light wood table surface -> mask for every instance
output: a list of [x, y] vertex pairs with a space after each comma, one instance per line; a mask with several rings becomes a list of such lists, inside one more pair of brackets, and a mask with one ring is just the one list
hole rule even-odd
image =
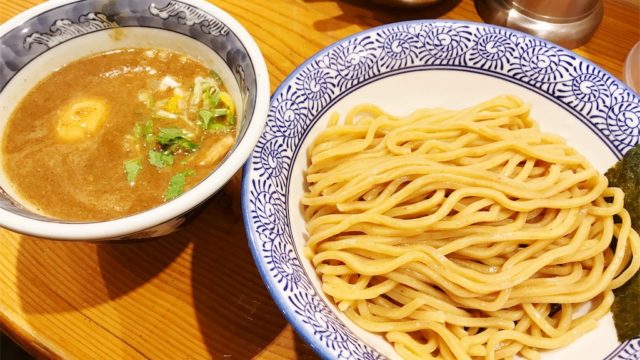
[[[0, 329], [38, 358], [95, 359], [250, 359], [315, 359], [316, 355], [295, 333], [271, 299], [254, 265], [247, 243], [240, 210], [239, 173], [196, 220], [184, 230], [166, 238], [135, 244], [102, 245], [51, 241], [24, 236], [0, 228]], [[368, 1], [290, 0], [211, 0], [217, 5], [235, 16], [256, 39], [268, 64], [272, 91], [297, 66], [320, 49], [355, 32], [385, 23], [404, 20], [436, 17], [480, 21], [471, 0], [447, 2], [443, 5], [419, 10], [399, 11], [370, 5]], [[620, 78], [626, 54], [640, 38], [640, 2], [636, 0], [605, 0], [605, 19], [590, 42], [575, 51]], [[41, 1], [37, 0], [0, 0], [0, 23]]]

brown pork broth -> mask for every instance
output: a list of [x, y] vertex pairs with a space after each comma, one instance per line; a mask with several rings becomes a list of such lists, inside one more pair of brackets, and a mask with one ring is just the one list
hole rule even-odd
[[176, 197], [205, 178], [224, 157], [235, 141], [235, 107], [218, 76], [201, 63], [182, 54], [158, 49], [123, 49], [91, 56], [71, 63], [54, 72], [39, 83], [22, 99], [7, 123], [2, 142], [2, 155], [4, 171], [21, 201], [37, 212], [59, 219], [77, 221], [98, 221], [118, 218], [150, 209]]

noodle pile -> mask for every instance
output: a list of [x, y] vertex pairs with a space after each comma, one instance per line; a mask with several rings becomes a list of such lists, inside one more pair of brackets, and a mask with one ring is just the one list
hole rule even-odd
[[540, 132], [536, 123], [529, 116], [530, 107], [514, 96], [502, 96], [463, 110], [421, 109], [406, 117], [394, 117], [369, 104], [350, 110], [342, 124], [334, 113], [327, 128], [316, 137], [308, 152], [307, 190], [302, 200], [309, 235], [306, 251], [322, 281], [322, 288], [357, 325], [371, 332], [382, 333], [404, 359], [482, 359], [539, 358], [539, 350], [563, 347], [597, 326], [596, 322], [609, 311], [613, 298], [612, 290], [624, 284], [640, 267], [640, 237], [631, 227], [629, 215], [623, 207], [624, 194], [620, 189], [608, 187], [607, 179], [560, 137]]

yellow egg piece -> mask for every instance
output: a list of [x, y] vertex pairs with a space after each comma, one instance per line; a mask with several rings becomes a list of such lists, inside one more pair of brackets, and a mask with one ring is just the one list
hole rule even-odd
[[176, 94], [171, 97], [168, 101], [164, 107], [164, 111], [165, 110], [172, 113], [178, 113], [180, 109], [179, 105], [182, 98], [182, 96]]
[[108, 104], [103, 98], [84, 98], [78, 99], [64, 106], [59, 113], [57, 124], [57, 135], [61, 141], [69, 143], [76, 143], [84, 141], [96, 134], [103, 126], [108, 116]]
[[220, 99], [227, 108], [230, 116], [235, 115], [235, 105], [232, 98], [228, 93], [224, 91], [220, 93]]

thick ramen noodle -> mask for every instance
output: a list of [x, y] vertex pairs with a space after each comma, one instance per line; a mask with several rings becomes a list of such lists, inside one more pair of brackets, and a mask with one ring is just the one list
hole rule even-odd
[[236, 131], [235, 105], [219, 76], [198, 61], [183, 54], [160, 49], [134, 49], [105, 52], [75, 61], [52, 73], [35, 86], [22, 100], [12, 114], [5, 128], [2, 146], [3, 168], [20, 202], [37, 212], [59, 219], [85, 221], [113, 219], [147, 210], [177, 197], [209, 175], [235, 143]]
[[640, 241], [623, 206], [624, 192], [608, 186], [607, 179], [560, 137], [541, 132], [529, 115], [530, 108], [516, 97], [502, 96], [460, 111], [441, 109], [421, 109], [405, 117], [394, 117], [371, 105], [358, 106], [347, 114], [343, 124], [335, 114], [326, 129], [316, 137], [308, 152], [309, 164], [306, 176], [308, 189], [303, 198], [308, 234], [307, 253], [321, 279], [323, 290], [356, 324], [369, 331], [382, 333], [404, 359], [510, 359], [517, 355], [531, 359], [539, 358], [539, 351], [563, 347], [597, 326], [596, 322], [610, 310], [614, 290], [630, 278], [640, 267]]

